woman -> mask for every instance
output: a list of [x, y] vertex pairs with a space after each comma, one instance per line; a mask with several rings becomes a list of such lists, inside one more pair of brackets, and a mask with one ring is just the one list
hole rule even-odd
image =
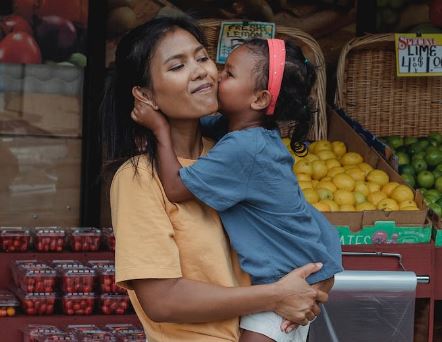
[[[247, 280], [239, 272], [236, 259], [232, 262], [230, 248], [216, 212], [196, 200], [177, 204], [168, 202], [155, 169], [156, 157], [156, 141], [151, 131], [136, 124], [130, 117], [134, 97], [162, 111], [169, 121], [174, 149], [182, 165], [189, 165], [210, 149], [211, 143], [202, 137], [199, 128], [199, 118], [217, 110], [217, 69], [204, 47], [204, 36], [194, 25], [183, 19], [161, 18], [147, 23], [130, 32], [121, 40], [116, 53], [115, 72], [106, 92], [103, 105], [105, 146], [108, 160], [119, 167], [114, 176], [111, 187], [111, 199], [112, 220], [116, 236], [116, 276], [118, 284], [128, 289], [131, 301], [150, 341], [237, 341], [239, 337], [238, 316], [261, 311], [273, 311], [294, 322], [305, 325], [319, 314], [318, 302], [327, 301], [327, 294], [309, 287], [304, 278], [320, 269], [321, 264], [309, 264], [292, 272], [277, 282], [269, 285], [248, 286]], [[240, 278], [242, 286], [238, 286]]]

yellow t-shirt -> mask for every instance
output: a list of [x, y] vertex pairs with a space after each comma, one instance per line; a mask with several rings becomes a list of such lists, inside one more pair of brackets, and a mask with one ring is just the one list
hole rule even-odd
[[[201, 281], [228, 287], [238, 286], [237, 277], [241, 276], [237, 262], [232, 263], [231, 250], [217, 213], [212, 209], [196, 200], [176, 204], [168, 201], [158, 177], [148, 164], [147, 158], [144, 156], [139, 159], [138, 174], [134, 176], [134, 168], [129, 161], [122, 165], [116, 173], [112, 182], [110, 196], [113, 223], [116, 239], [115, 261], [116, 267], [116, 280], [118, 284], [128, 289], [130, 299], [143, 326], [150, 342], [205, 342], [238, 341], [239, 336], [238, 318], [223, 321], [193, 324], [155, 323], [147, 317], [130, 285], [130, 280], [137, 279], [164, 278], [183, 278]], [[212, 146], [207, 140], [203, 140], [204, 145], [203, 154]], [[192, 164], [193, 160], [180, 159], [180, 163], [184, 166]]]

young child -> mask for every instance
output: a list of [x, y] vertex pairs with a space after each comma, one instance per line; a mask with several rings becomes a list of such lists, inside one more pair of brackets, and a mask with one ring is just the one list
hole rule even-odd
[[[327, 292], [332, 288], [335, 274], [342, 271], [340, 243], [337, 232], [324, 216], [306, 202], [292, 169], [294, 160], [282, 142], [277, 127], [277, 121], [295, 121], [295, 126], [291, 138], [291, 147], [298, 155], [306, 152], [304, 141], [311, 127], [312, 117], [309, 95], [316, 77], [314, 67], [304, 56], [300, 48], [290, 41], [253, 39], [236, 48], [230, 55], [220, 77], [218, 94], [222, 115], [205, 117], [202, 123], [218, 133], [223, 127], [228, 130], [206, 156], [200, 158], [191, 166], [183, 168], [178, 162], [172, 148], [170, 133], [166, 121], [152, 118], [152, 108], [137, 103], [132, 113], [133, 120], [151, 129], [158, 140], [158, 171], [166, 194], [171, 202], [180, 202], [195, 197], [218, 211], [232, 245], [239, 255], [242, 269], [250, 275], [253, 284], [266, 284], [276, 281], [295, 268], [311, 262], [321, 262], [323, 266], [321, 270], [307, 278], [308, 282]], [[245, 330], [240, 341], [307, 341], [308, 323], [288, 332], [287, 326], [278, 315], [272, 312], [266, 312], [241, 317], [241, 327]]]

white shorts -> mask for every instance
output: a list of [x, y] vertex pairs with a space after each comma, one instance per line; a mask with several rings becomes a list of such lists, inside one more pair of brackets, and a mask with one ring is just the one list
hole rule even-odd
[[310, 323], [305, 326], [300, 326], [294, 330], [288, 333], [281, 331], [280, 327], [283, 320], [282, 317], [273, 312], [262, 312], [241, 317], [240, 327], [246, 330], [256, 332], [264, 335], [272, 339], [277, 342], [306, 342], [308, 335]]

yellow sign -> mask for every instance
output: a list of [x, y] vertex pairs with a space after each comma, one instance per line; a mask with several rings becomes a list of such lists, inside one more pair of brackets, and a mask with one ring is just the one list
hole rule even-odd
[[395, 37], [396, 63], [397, 76], [403, 77], [426, 76], [442, 76], [442, 34], [419, 34], [397, 33]]

